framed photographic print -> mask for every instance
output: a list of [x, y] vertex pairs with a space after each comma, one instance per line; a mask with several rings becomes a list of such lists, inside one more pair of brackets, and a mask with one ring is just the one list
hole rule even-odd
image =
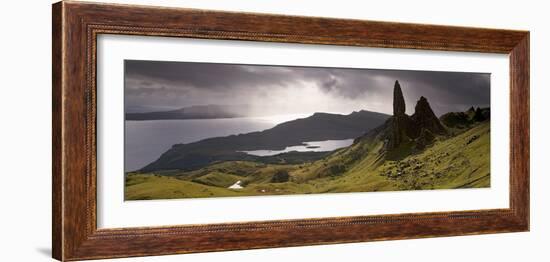
[[529, 31], [519, 31], [212, 11], [63, 1], [53, 4], [53, 257], [59, 260], [77, 260], [398, 239], [529, 231]]

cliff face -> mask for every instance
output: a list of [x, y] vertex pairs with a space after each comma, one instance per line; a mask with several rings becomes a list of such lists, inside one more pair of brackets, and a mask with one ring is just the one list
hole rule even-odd
[[446, 135], [447, 131], [433, 112], [427, 99], [422, 96], [418, 101], [415, 107], [415, 112], [411, 117], [404, 113], [406, 106], [400, 84], [396, 80], [394, 87], [393, 115], [391, 119], [390, 129], [388, 135], [387, 150], [393, 150], [398, 148], [403, 144], [412, 141], [418, 142], [417, 148], [423, 148], [432, 141], [431, 134]]

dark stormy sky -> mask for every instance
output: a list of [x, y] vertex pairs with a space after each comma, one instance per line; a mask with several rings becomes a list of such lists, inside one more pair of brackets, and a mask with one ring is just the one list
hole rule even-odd
[[197, 105], [246, 105], [250, 115], [300, 114], [317, 112], [348, 113], [362, 109], [392, 114], [393, 85], [396, 79], [400, 82], [405, 98], [408, 115], [412, 114], [417, 100], [422, 96], [426, 97], [437, 115], [452, 111], [463, 111], [472, 106], [490, 106], [490, 74], [472, 73], [392, 70], [276, 66], [178, 62], [144, 61], [129, 60], [125, 62], [125, 112], [142, 112], [168, 110]]

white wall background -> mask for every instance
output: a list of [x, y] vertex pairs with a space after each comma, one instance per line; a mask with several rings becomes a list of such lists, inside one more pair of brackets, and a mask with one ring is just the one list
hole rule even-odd
[[[148, 4], [226, 10], [378, 20], [531, 30], [531, 174], [531, 233], [522, 233], [396, 241], [243, 251], [127, 259], [122, 261], [289, 261], [299, 259], [303, 261], [400, 261], [548, 261], [550, 256], [546, 249], [550, 240], [550, 213], [548, 209], [550, 198], [550, 175], [547, 168], [548, 149], [550, 145], [547, 100], [550, 96], [546, 71], [550, 70], [550, 32], [545, 1], [421, 1], [391, 0], [367, 2], [346, 0], [330, 1], [304, 0], [300, 1], [280, 0], [249, 1], [245, 0], [217, 1], [213, 0], [187, 1], [103, 0], [109, 2]], [[3, 3], [0, 13], [0, 27], [2, 35], [0, 42], [0, 157], [0, 207], [0, 225], [1, 261], [49, 261], [51, 240], [51, 141], [51, 20], [50, 1], [11, 1]]]

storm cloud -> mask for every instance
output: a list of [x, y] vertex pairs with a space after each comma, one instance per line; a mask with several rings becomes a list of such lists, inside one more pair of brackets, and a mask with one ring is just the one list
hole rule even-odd
[[417, 100], [422, 96], [426, 97], [437, 115], [452, 111], [463, 111], [472, 106], [490, 106], [490, 73], [480, 73], [363, 69], [280, 66], [179, 62], [125, 60], [125, 112], [142, 112], [174, 109], [198, 105], [245, 105], [251, 110], [250, 115], [264, 115], [323, 112], [344, 113], [360, 110], [368, 110], [391, 114], [394, 81], [398, 80], [401, 84], [407, 106], [407, 113], [412, 114]]

